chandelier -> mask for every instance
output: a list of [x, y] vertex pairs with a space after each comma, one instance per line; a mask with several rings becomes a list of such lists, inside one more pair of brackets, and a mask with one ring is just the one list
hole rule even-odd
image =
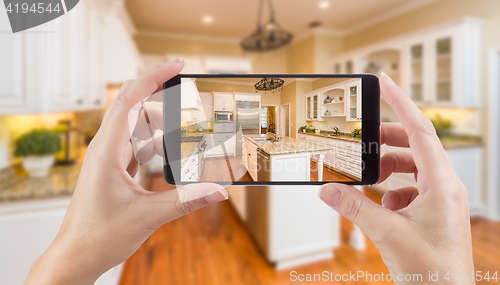
[[271, 91], [274, 93], [283, 89], [284, 80], [277, 77], [264, 77], [258, 82], [254, 85], [256, 92], [261, 91], [268, 92], [266, 91]]
[[270, 21], [264, 26], [261, 25], [261, 16], [263, 8], [263, 2], [266, 0], [261, 0], [260, 3], [258, 16], [257, 23], [257, 27], [256, 31], [249, 36], [242, 40], [241, 45], [244, 50], [249, 51], [255, 51], [260, 52], [267, 51], [279, 48], [288, 45], [291, 41], [294, 36], [290, 33], [282, 29], [280, 25], [275, 21], [274, 16], [274, 11], [271, 0], [268, 0], [269, 4], [270, 16]]

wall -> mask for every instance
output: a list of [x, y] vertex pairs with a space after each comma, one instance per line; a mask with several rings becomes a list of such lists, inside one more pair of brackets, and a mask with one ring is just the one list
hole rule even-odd
[[242, 57], [250, 57], [253, 61], [252, 73], [287, 73], [287, 50], [286, 48], [264, 53], [249, 53], [242, 50], [238, 42], [207, 41], [205, 40], [183, 39], [145, 36], [137, 35], [135, 41], [139, 49], [142, 54], [154, 54], [162, 56], [168, 54], [203, 56], [219, 56]]
[[[211, 92], [215, 91], [224, 92], [234, 92], [251, 93], [255, 93], [255, 88], [251, 85], [230, 84], [222, 83], [207, 82], [197, 81], [198, 92]], [[273, 93], [269, 92], [261, 94], [261, 105], [280, 105], [280, 92]]]
[[289, 47], [288, 52], [288, 73], [315, 73], [315, 58], [314, 51], [315, 43], [314, 36], [311, 36]]
[[296, 81], [293, 82], [283, 87], [280, 98], [281, 104], [285, 104], [290, 103], [290, 120], [292, 125], [291, 128], [292, 129], [291, 136], [295, 138], [298, 126], [297, 125], [297, 118], [298, 118], [296, 114], [298, 112], [294, 111], [297, 107], [296, 89], [297, 83]]
[[324, 73], [333, 73], [333, 68], [331, 59], [336, 55], [341, 54], [344, 50], [344, 38], [339, 36], [317, 35], [315, 37], [315, 47], [314, 51], [315, 63], [315, 73], [321, 74]]

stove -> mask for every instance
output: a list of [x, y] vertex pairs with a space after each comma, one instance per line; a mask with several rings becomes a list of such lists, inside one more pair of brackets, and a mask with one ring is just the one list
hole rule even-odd
[[186, 136], [181, 138], [181, 142], [200, 142], [202, 141], [204, 136]]

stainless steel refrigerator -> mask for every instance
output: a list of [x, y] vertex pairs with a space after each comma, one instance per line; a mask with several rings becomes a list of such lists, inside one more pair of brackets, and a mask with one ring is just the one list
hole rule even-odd
[[242, 155], [242, 151], [243, 135], [260, 134], [260, 109], [256, 108], [237, 108], [236, 116], [236, 128], [237, 132], [236, 137], [236, 155], [240, 156]]

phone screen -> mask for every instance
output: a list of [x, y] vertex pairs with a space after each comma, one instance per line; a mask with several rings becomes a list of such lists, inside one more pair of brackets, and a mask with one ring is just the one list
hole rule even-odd
[[[378, 80], [368, 80], [360, 76], [321, 76], [263, 75], [232, 76], [182, 75], [166, 83], [163, 97], [164, 145], [164, 169], [167, 182], [178, 184], [201, 182], [214, 182], [228, 184], [294, 184], [336, 182], [352, 184], [367, 184], [366, 174], [372, 183], [378, 179], [378, 153], [368, 153], [368, 149], [378, 150], [377, 146], [366, 148], [366, 135], [374, 142], [378, 142], [380, 121], [379, 114]], [[369, 86], [373, 96], [369, 97], [363, 94], [367, 89], [365, 84]], [[365, 124], [370, 127], [367, 135]], [[374, 102], [371, 108], [366, 105]], [[372, 118], [367, 120], [364, 116]]]

